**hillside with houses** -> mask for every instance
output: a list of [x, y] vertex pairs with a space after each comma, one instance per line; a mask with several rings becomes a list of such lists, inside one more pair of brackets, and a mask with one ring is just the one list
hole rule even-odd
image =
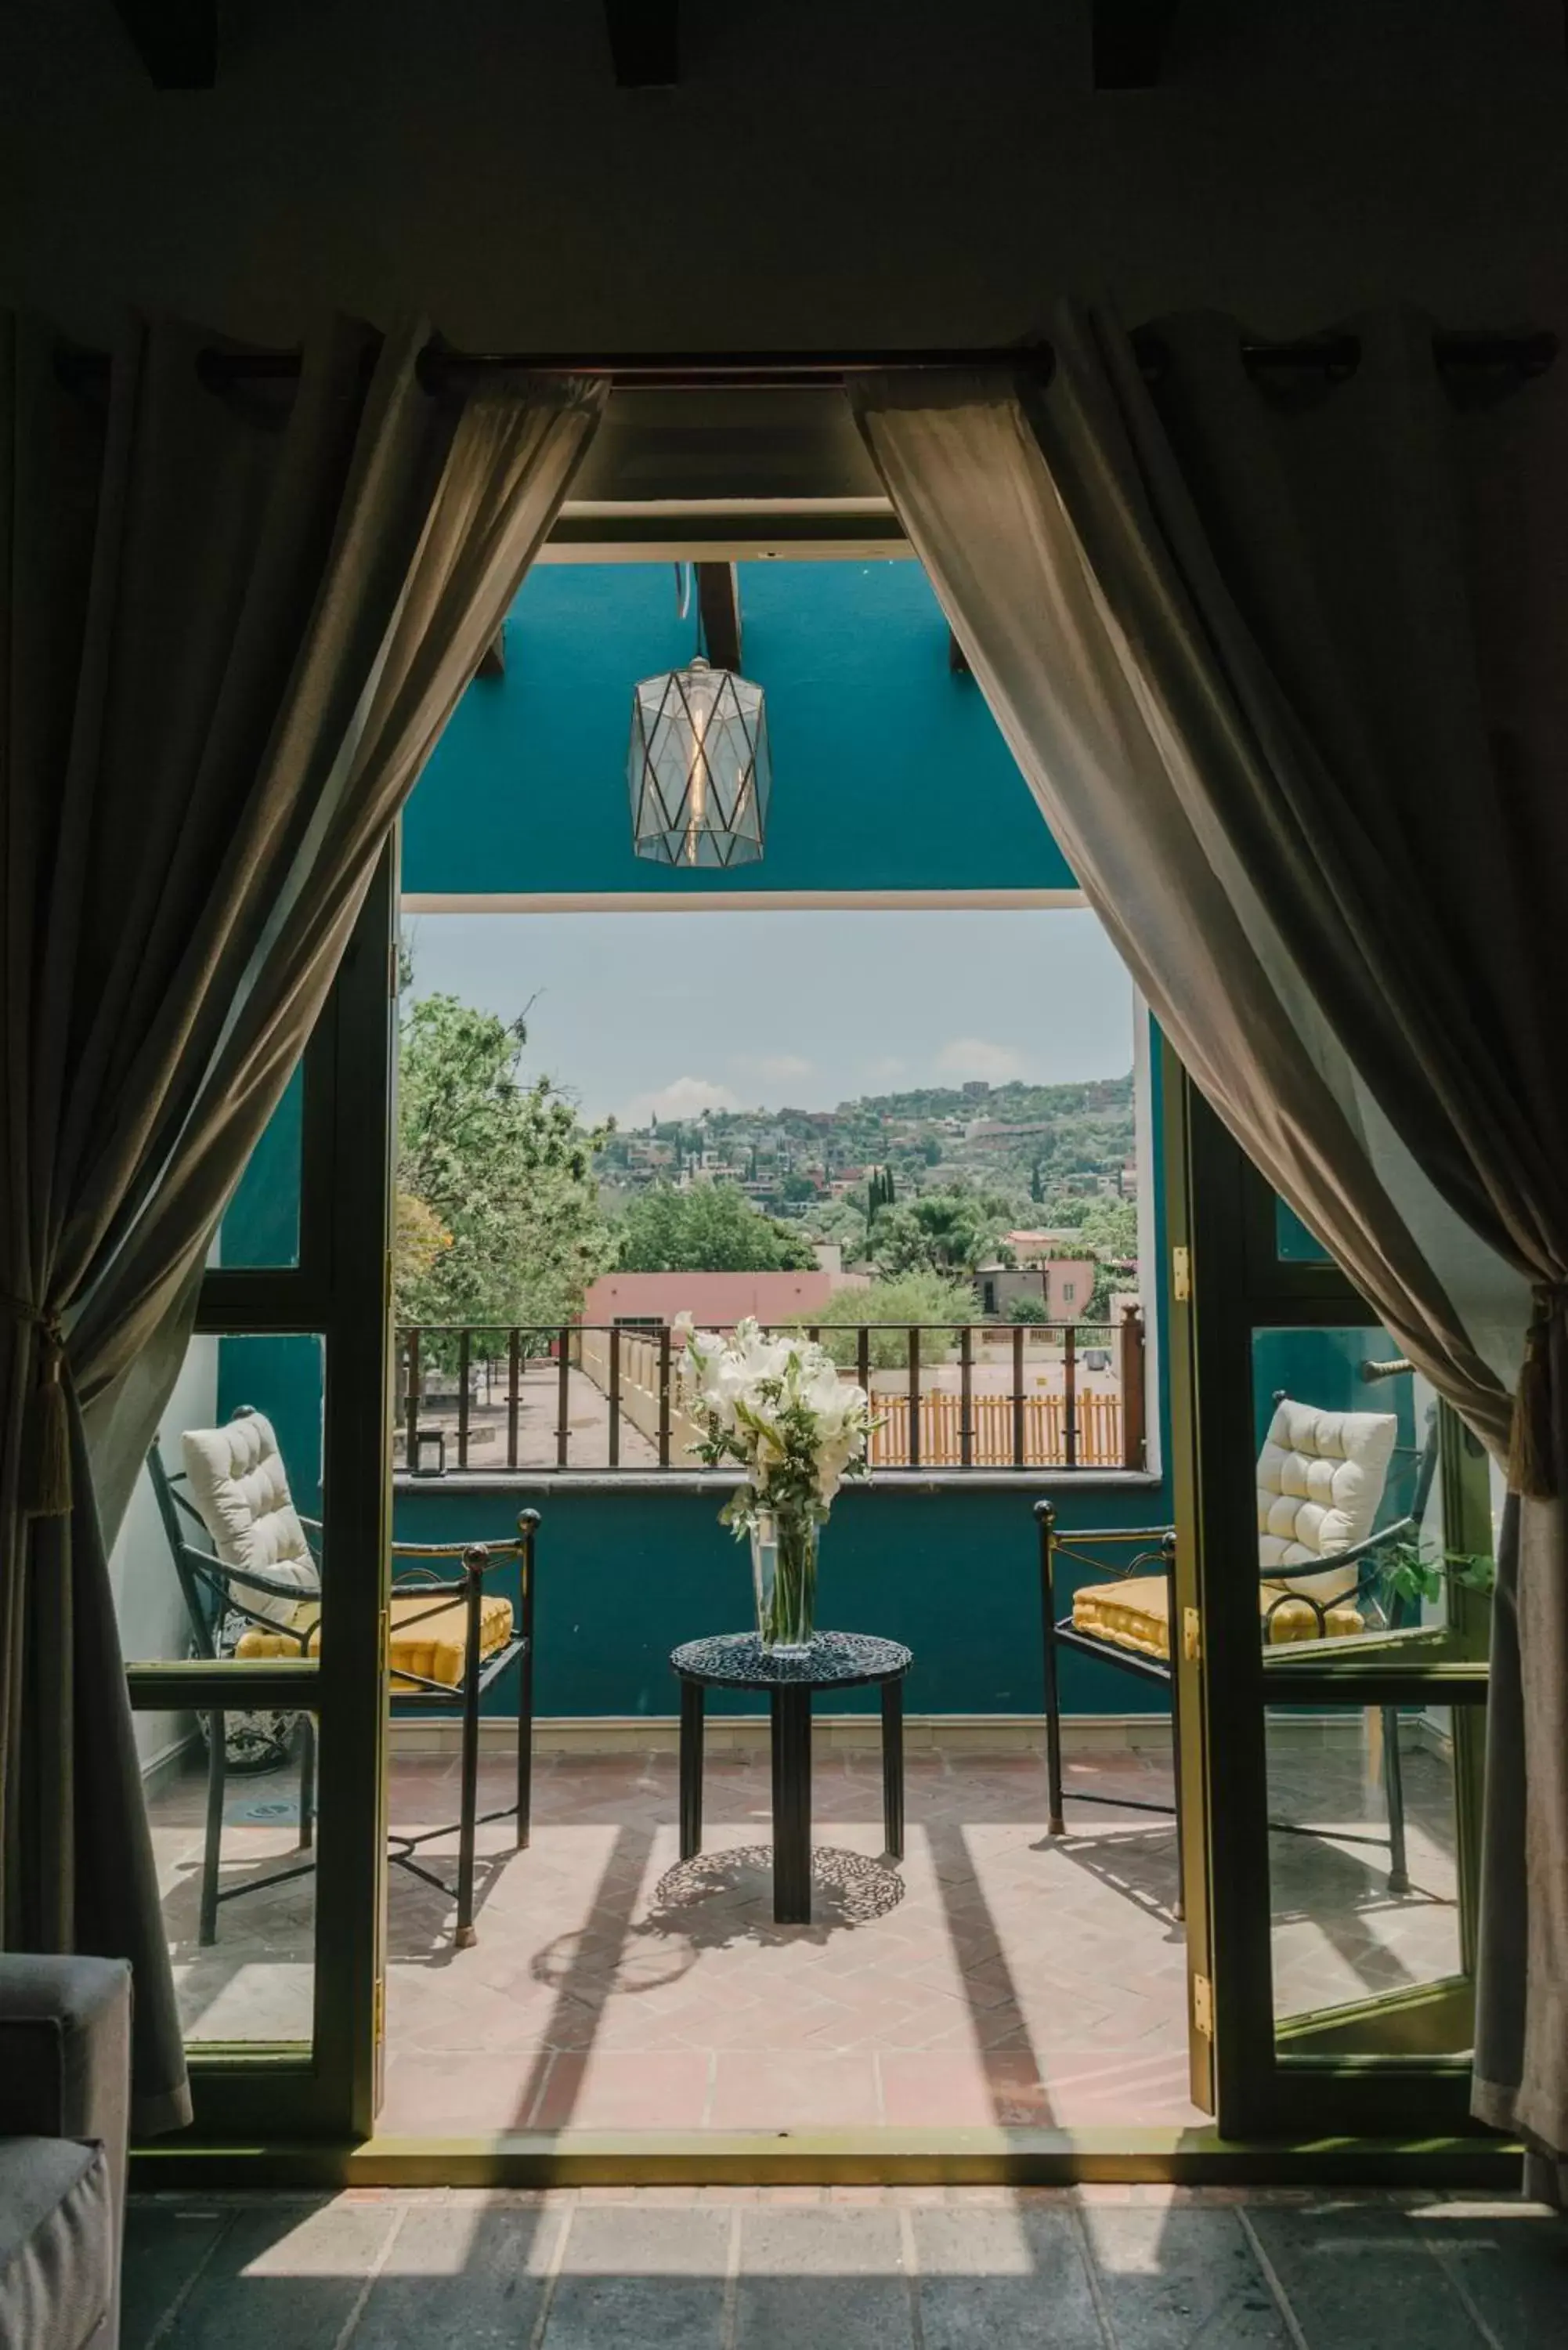
[[890, 1173], [895, 1199], [968, 1186], [1011, 1199], [1022, 1225], [1076, 1224], [1087, 1201], [1132, 1198], [1136, 1186], [1133, 1086], [1131, 1075], [1082, 1084], [971, 1083], [863, 1097], [829, 1109], [716, 1109], [694, 1120], [618, 1130], [601, 1147], [597, 1167], [610, 1203], [655, 1185], [714, 1181], [736, 1185], [762, 1210], [827, 1239], [836, 1237], [835, 1207], [864, 1205], [873, 1175]]

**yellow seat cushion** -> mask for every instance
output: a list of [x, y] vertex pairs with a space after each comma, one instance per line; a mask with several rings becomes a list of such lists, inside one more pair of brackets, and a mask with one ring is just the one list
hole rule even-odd
[[[1074, 1596], [1073, 1621], [1075, 1630], [1154, 1658], [1168, 1659], [1168, 1583], [1164, 1576], [1150, 1576], [1083, 1586]], [[1315, 1611], [1305, 1600], [1292, 1596], [1268, 1618], [1268, 1609], [1282, 1596], [1280, 1586], [1260, 1586], [1260, 1612], [1267, 1619], [1265, 1634], [1272, 1645], [1354, 1635], [1365, 1629], [1364, 1620], [1355, 1607], [1343, 1602], [1325, 1608], [1326, 1632], [1320, 1637]]]
[[[409, 1675], [455, 1688], [462, 1680], [466, 1655], [466, 1606], [461, 1596], [442, 1605], [439, 1590], [400, 1593], [392, 1596], [389, 1646], [393, 1694], [416, 1689]], [[296, 1605], [287, 1627], [249, 1627], [235, 1646], [235, 1658], [249, 1659], [319, 1654], [320, 1602], [314, 1599]], [[481, 1655], [488, 1658], [514, 1636], [513, 1605], [504, 1596], [486, 1594], [481, 1605]], [[307, 1649], [302, 1649], [297, 1634], [309, 1632]]]

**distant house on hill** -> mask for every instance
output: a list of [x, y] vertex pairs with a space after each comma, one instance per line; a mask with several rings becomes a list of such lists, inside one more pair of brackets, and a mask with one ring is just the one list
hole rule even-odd
[[689, 1311], [701, 1327], [729, 1328], [749, 1315], [763, 1325], [788, 1325], [825, 1307], [836, 1290], [867, 1285], [867, 1276], [842, 1271], [840, 1251], [825, 1245], [827, 1260], [806, 1271], [612, 1272], [593, 1282], [587, 1292], [580, 1319], [588, 1327], [614, 1325], [656, 1326]]
[[992, 1263], [978, 1267], [974, 1277], [976, 1295], [983, 1315], [1006, 1319], [1016, 1303], [1026, 1299], [1042, 1305], [1047, 1321], [1064, 1323], [1079, 1321], [1086, 1312], [1092, 1299], [1098, 1269], [1092, 1258], [1057, 1258], [1033, 1265]]
[[1081, 1238], [1075, 1226], [1021, 1229], [1009, 1232], [1003, 1236], [1005, 1243], [1012, 1251], [1018, 1265], [1022, 1267], [1038, 1267], [1078, 1248]]

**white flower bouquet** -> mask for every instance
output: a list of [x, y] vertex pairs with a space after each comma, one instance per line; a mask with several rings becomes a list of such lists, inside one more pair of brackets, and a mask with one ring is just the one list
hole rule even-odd
[[766, 1336], [753, 1318], [742, 1321], [730, 1337], [695, 1330], [688, 1315], [674, 1325], [686, 1337], [679, 1370], [683, 1397], [706, 1432], [688, 1449], [709, 1466], [740, 1465], [747, 1479], [721, 1513], [722, 1521], [752, 1538], [760, 1638], [766, 1651], [807, 1646], [813, 1635], [818, 1532], [842, 1483], [866, 1476], [871, 1420], [867, 1391], [843, 1378], [824, 1347], [800, 1336]]

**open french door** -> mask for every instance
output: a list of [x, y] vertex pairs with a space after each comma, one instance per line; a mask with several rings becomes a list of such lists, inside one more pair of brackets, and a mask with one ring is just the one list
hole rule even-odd
[[[177, 1488], [181, 1428], [220, 1424], [244, 1405], [275, 1417], [296, 1504], [320, 1519], [320, 1654], [213, 1661], [197, 1654], [157, 1520], [132, 1518], [125, 1538], [121, 1629], [145, 1773], [201, 2141], [363, 2138], [373, 2126], [379, 2080], [385, 1856], [386, 1617], [390, 1529], [389, 1363], [392, 1061], [395, 983], [396, 854], [387, 850], [295, 1087], [256, 1155], [202, 1285], [192, 1347], [159, 1443]], [[280, 1741], [286, 1757], [260, 1778], [244, 1773], [244, 1739]], [[226, 1768], [211, 1771], [216, 1725]]]
[[[1166, 1052], [1165, 1067], [1173, 1439], [1178, 1531], [1180, 1678], [1194, 2099], [1211, 2107], [1229, 2137], [1460, 2130], [1468, 2115], [1491, 1533], [1490, 1478], [1485, 1451], [1407, 1363], [1374, 1313], [1266, 1184]], [[1329, 1422], [1324, 1443], [1367, 1447], [1382, 1466], [1352, 1477], [1381, 1541], [1342, 1574], [1299, 1586], [1317, 1597], [1323, 1617], [1275, 1584], [1261, 1593], [1259, 1456], [1282, 1398], [1299, 1408], [1292, 1422]]]

